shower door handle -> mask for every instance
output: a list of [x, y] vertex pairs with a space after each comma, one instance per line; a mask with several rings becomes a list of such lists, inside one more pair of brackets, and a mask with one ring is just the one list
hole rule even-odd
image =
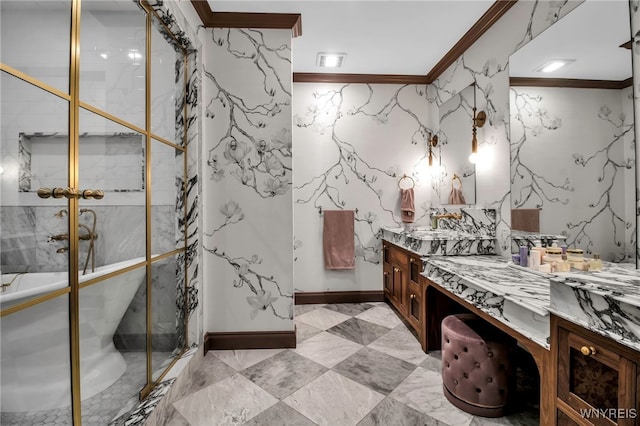
[[102, 190], [98, 190], [86, 189], [81, 192], [81, 197], [84, 199], [89, 199], [93, 198], [94, 199], [101, 199], [104, 197], [104, 193]]
[[54, 189], [46, 188], [38, 188], [37, 193], [38, 197], [45, 199], [50, 197], [57, 198], [65, 198], [69, 199], [78, 197], [77, 191], [73, 188], [66, 187], [68, 188], [52, 188]]

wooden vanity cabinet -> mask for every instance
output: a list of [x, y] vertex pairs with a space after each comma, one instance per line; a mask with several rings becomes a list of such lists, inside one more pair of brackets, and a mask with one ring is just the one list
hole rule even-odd
[[[639, 369], [640, 363], [640, 353], [630, 348], [556, 316], [552, 316], [552, 347], [555, 351], [556, 367], [556, 420], [558, 425], [617, 425], [621, 426], [640, 425], [640, 406], [638, 388], [640, 381]], [[553, 341], [557, 342], [554, 349]]]
[[424, 284], [421, 279], [422, 267], [422, 262], [419, 256], [385, 241], [383, 241], [383, 286], [385, 296], [416, 332], [422, 344], [424, 321]]

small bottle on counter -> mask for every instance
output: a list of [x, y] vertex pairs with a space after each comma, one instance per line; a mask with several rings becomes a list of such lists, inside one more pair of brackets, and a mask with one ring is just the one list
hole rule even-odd
[[554, 247], [548, 247], [545, 254], [543, 255], [542, 262], [544, 264], [548, 263], [549, 264], [562, 260], [562, 253], [560, 248]]
[[589, 265], [589, 270], [594, 271], [598, 271], [602, 270], [603, 263], [602, 262], [599, 255], [594, 253], [593, 258], [588, 261]]
[[530, 251], [529, 267], [534, 270], [538, 270], [541, 264], [541, 251], [539, 250], [535, 250], [534, 251], [535, 247]]
[[520, 266], [527, 267], [528, 265], [528, 247], [523, 245], [524, 246], [520, 246], [519, 250], [520, 258]]
[[571, 268], [571, 266], [570, 262], [568, 262], [566, 253], [561, 255], [561, 260], [557, 262], [556, 263], [556, 272], [569, 272]]

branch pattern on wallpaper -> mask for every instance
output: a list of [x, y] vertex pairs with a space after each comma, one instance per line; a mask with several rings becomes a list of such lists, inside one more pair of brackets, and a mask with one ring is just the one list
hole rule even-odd
[[[207, 164], [213, 181], [222, 181], [227, 173], [243, 185], [252, 188], [261, 198], [269, 198], [287, 193], [291, 184], [291, 173], [292, 141], [290, 129], [283, 128], [272, 134], [269, 141], [255, 135], [258, 131], [267, 127], [267, 121], [282, 112], [282, 107], [291, 105], [291, 94], [286, 89], [277, 70], [278, 65], [274, 60], [291, 61], [280, 54], [291, 49], [285, 45], [274, 48], [267, 46], [262, 32], [255, 30], [216, 29], [212, 31], [213, 42], [227, 51], [230, 55], [239, 60], [252, 62], [262, 77], [261, 88], [267, 98], [265, 102], [249, 106], [244, 99], [223, 87], [212, 73], [205, 70], [203, 75], [214, 84], [214, 94], [206, 109], [206, 117], [215, 118], [215, 110], [222, 111], [229, 118], [226, 133], [209, 148]], [[242, 50], [231, 45], [243, 45]]]
[[597, 120], [608, 129], [606, 133], [609, 137], [591, 146], [584, 144], [580, 145], [588, 152], [573, 152], [571, 159], [575, 167], [589, 170], [589, 176], [593, 177], [594, 181], [579, 183], [593, 190], [585, 193], [587, 198], [581, 199], [573, 194], [576, 190], [569, 177], [554, 177], [548, 169], [548, 165], [527, 157], [522, 152], [526, 147], [536, 143], [537, 138], [562, 127], [562, 120], [557, 117], [551, 118], [545, 106], [545, 99], [539, 95], [533, 96], [522, 91], [512, 89], [512, 95], [514, 111], [512, 118], [512, 135], [517, 134], [522, 136], [512, 140], [511, 151], [511, 169], [512, 201], [513, 207], [534, 206], [539, 208], [554, 204], [571, 205], [580, 216], [578, 220], [564, 217], [566, 229], [561, 232], [567, 237], [566, 244], [582, 248], [589, 252], [593, 250], [595, 238], [590, 234], [606, 223], [611, 225], [612, 258], [607, 260], [618, 262], [628, 260], [625, 251], [625, 238], [631, 238], [627, 242], [635, 247], [635, 233], [628, 232], [635, 225], [625, 217], [624, 203], [614, 203], [615, 193], [624, 187], [624, 171], [635, 168], [635, 159], [624, 155], [625, 138], [631, 139], [634, 123], [628, 121], [624, 113], [614, 116], [612, 109], [605, 105], [601, 106], [597, 114]]
[[[417, 114], [401, 102], [400, 96], [404, 90], [415, 90], [419, 96], [424, 96], [424, 92], [419, 86], [411, 85], [400, 86], [387, 101], [379, 105], [374, 105], [373, 98], [374, 92], [372, 86], [367, 84], [367, 93], [359, 104], [349, 106], [345, 105], [345, 92], [354, 85], [346, 84], [335, 90], [316, 91], [313, 95], [315, 103], [307, 106], [305, 117], [294, 115], [294, 124], [300, 128], [308, 128], [321, 135], [329, 134], [338, 154], [332, 163], [322, 172], [307, 181], [295, 186], [295, 202], [299, 204], [312, 203], [314, 208], [321, 207], [324, 200], [339, 209], [344, 209], [348, 204], [341, 194], [341, 186], [346, 185], [358, 185], [362, 190], [376, 198], [380, 211], [399, 226], [402, 222], [394, 213], [394, 207], [384, 205], [383, 198], [384, 192], [377, 181], [382, 177], [398, 178], [400, 172], [397, 167], [390, 167], [385, 170], [367, 161], [357, 151], [355, 141], [345, 140], [336, 129], [343, 121], [356, 116], [368, 117], [381, 125], [388, 124], [390, 115], [395, 112], [406, 114], [413, 124], [413, 132], [409, 142], [413, 145], [424, 144], [431, 130], [421, 122]], [[355, 221], [366, 226], [356, 228], [356, 257], [373, 264], [380, 264], [380, 237], [379, 216], [373, 211], [357, 213]], [[413, 168], [426, 158], [426, 151]], [[366, 229], [366, 235], [360, 235]]]
[[[236, 277], [233, 281], [233, 288], [241, 288], [246, 287], [254, 294], [245, 298], [252, 309], [250, 316], [254, 320], [260, 312], [269, 310], [277, 317], [281, 319], [293, 319], [293, 295], [283, 293], [276, 279], [272, 276], [268, 276], [257, 272], [254, 267], [262, 264], [262, 258], [255, 253], [249, 257], [234, 257], [216, 247], [211, 248], [204, 245], [203, 249], [217, 257], [223, 261], [234, 270]], [[225, 221], [210, 232], [203, 233], [208, 237], [212, 237], [226, 227], [234, 225], [243, 221], [245, 216], [239, 204], [235, 201], [228, 201], [219, 210]], [[280, 298], [291, 299], [287, 312], [283, 312], [274, 305]]]

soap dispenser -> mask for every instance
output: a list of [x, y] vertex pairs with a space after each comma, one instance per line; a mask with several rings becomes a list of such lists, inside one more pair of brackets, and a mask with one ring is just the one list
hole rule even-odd
[[589, 270], [594, 271], [598, 271], [602, 270], [603, 264], [601, 259], [600, 258], [599, 254], [598, 254], [593, 253], [593, 257], [589, 262]]

